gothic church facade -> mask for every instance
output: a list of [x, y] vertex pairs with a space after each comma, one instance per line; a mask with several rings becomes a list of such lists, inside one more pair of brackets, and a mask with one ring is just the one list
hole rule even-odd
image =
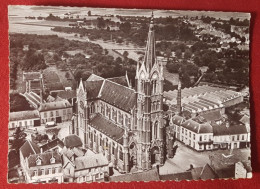
[[81, 81], [77, 90], [77, 111], [72, 122], [72, 126], [70, 130], [71, 134], [76, 134], [81, 138], [84, 148], [89, 149], [96, 153], [101, 153], [121, 172], [125, 173], [140, 170], [147, 170], [151, 169], [153, 165], [163, 165], [165, 154], [165, 126], [163, 118], [163, 84], [164, 80], [163, 73], [163, 65], [157, 62], [155, 51], [155, 38], [153, 16], [152, 16], [150, 24], [144, 59], [143, 63], [137, 63], [135, 82], [135, 88], [119, 84], [114, 80], [102, 78], [94, 75], [86, 81]]

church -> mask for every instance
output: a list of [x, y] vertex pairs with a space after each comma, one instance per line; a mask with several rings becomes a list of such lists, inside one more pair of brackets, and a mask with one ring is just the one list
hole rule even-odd
[[81, 139], [83, 143], [83, 147], [97, 153], [102, 153], [114, 167], [122, 173], [147, 170], [151, 169], [155, 165], [163, 165], [165, 160], [166, 149], [165, 130], [165, 126], [163, 116], [163, 85], [164, 81], [162, 64], [158, 63], [155, 51], [155, 36], [153, 18], [153, 14], [150, 23], [147, 42], [144, 59], [142, 63], [137, 63], [135, 82], [135, 89], [129, 85], [125, 85], [121, 82], [117, 82], [117, 78], [106, 79], [92, 74], [89, 79], [85, 81], [81, 80], [77, 90], [77, 109], [69, 133], [78, 135]]

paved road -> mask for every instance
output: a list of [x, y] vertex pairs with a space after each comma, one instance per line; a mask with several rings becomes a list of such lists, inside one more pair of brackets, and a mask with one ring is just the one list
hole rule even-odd
[[204, 153], [200, 153], [188, 148], [182, 144], [180, 143], [178, 143], [178, 147], [179, 146], [176, 152], [176, 155], [171, 159], [167, 159], [165, 163], [160, 169], [159, 171], [161, 175], [177, 173], [182, 172], [184, 172], [190, 168], [190, 164], [191, 164], [195, 167], [201, 167], [208, 163], [210, 163], [210, 161], [208, 157], [208, 154]]

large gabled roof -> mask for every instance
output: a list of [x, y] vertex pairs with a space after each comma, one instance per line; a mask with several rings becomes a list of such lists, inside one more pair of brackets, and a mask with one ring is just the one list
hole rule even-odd
[[40, 149], [37, 145], [37, 144], [34, 143], [29, 140], [27, 140], [22, 146], [20, 149], [21, 154], [22, 152], [23, 158], [27, 158], [26, 157], [28, 158], [31, 155], [40, 153]]
[[212, 127], [209, 123], [205, 123], [201, 124], [191, 119], [190, 119], [186, 121], [181, 125], [185, 128], [191, 131], [199, 134], [200, 133], [213, 133], [213, 131]]
[[135, 92], [134, 90], [129, 88], [113, 82], [108, 80], [105, 80], [103, 85], [101, 89], [99, 98], [104, 101], [112, 105], [125, 111], [130, 112], [133, 108], [135, 105], [135, 99], [136, 97]]
[[99, 131], [112, 139], [117, 142], [121, 144], [123, 144], [123, 139], [124, 129], [123, 129], [119, 127], [114, 123], [111, 121], [110, 121], [102, 116], [98, 114], [88, 123], [94, 128], [98, 130]]
[[83, 82], [84, 87], [87, 93], [87, 98], [90, 99], [94, 99], [98, 98], [114, 106], [127, 112], [130, 112], [131, 110], [135, 105], [135, 99], [136, 97], [134, 89], [132, 89], [124, 85], [125, 76], [106, 79], [102, 78], [93, 74], [89, 77], [89, 79]]

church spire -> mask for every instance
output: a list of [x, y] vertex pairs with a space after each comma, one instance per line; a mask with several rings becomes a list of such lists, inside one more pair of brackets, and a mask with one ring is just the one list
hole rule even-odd
[[177, 114], [181, 114], [182, 107], [181, 106], [181, 82], [179, 77], [178, 87], [177, 96]]
[[146, 49], [145, 53], [144, 62], [146, 69], [148, 73], [150, 72], [153, 66], [156, 61], [155, 46], [155, 42], [154, 25], [154, 21], [153, 12], [152, 14], [149, 29], [147, 41]]

